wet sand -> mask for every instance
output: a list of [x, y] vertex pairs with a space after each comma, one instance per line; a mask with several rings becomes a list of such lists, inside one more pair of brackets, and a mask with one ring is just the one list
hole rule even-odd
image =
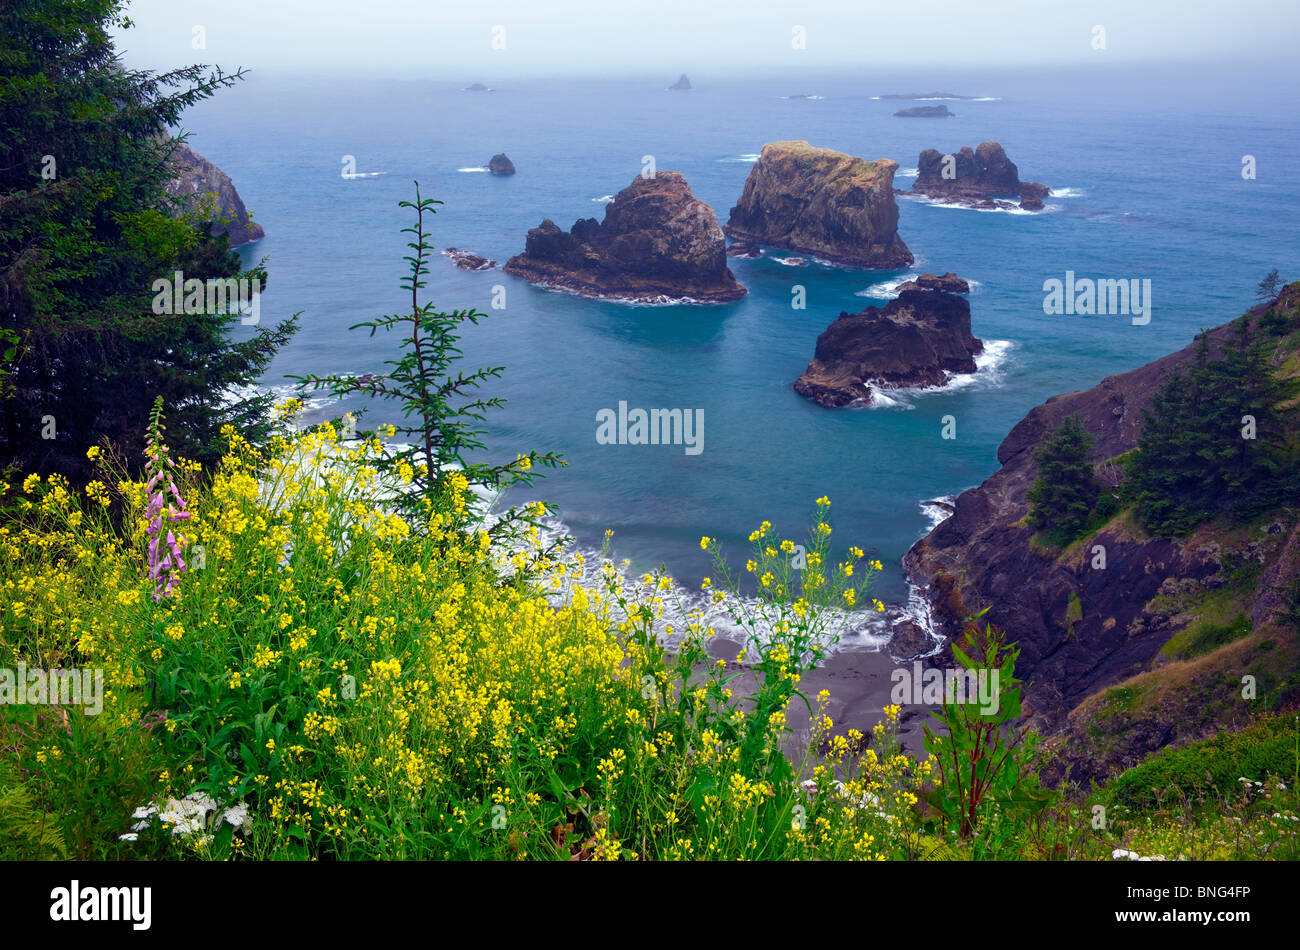
[[[896, 663], [886, 651], [844, 651], [827, 658], [820, 668], [804, 676], [799, 687], [816, 709], [816, 696], [823, 688], [831, 694], [825, 711], [835, 723], [831, 734], [845, 734], [852, 728], [869, 735], [873, 727], [883, 719], [883, 707], [891, 703], [891, 672], [901, 667], [911, 671], [911, 661]], [[899, 732], [899, 739], [904, 751], [913, 756], [924, 756], [923, 727], [928, 721], [934, 729], [935, 721], [928, 706], [911, 705], [903, 707]], [[797, 762], [806, 748], [809, 734], [809, 715], [804, 703], [795, 697], [788, 709], [788, 723], [793, 731], [788, 752]], [[738, 649], [730, 642], [716, 641], [710, 647], [710, 655], [727, 660], [730, 673], [741, 669], [733, 662]], [[753, 677], [743, 676], [737, 679], [735, 688], [737, 692], [751, 688]]]

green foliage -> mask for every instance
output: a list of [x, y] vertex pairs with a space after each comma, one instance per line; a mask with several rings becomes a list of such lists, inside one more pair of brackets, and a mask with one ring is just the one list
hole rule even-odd
[[1251, 621], [1244, 613], [1239, 613], [1228, 622], [1218, 622], [1206, 620], [1197, 621], [1168, 641], [1162, 651], [1165, 656], [1183, 659], [1188, 659], [1208, 653], [1218, 648], [1248, 635], [1254, 630]]
[[1263, 718], [1240, 732], [1220, 732], [1212, 738], [1174, 750], [1165, 750], [1123, 773], [1106, 787], [1106, 795], [1111, 801], [1136, 809], [1152, 809], [1171, 799], [1231, 796], [1241, 791], [1241, 779], [1262, 783], [1271, 775], [1293, 783], [1297, 767], [1297, 723], [1292, 714]]
[[1259, 282], [1256, 297], [1268, 301], [1276, 298], [1285, 283], [1281, 278], [1277, 268], [1274, 268]]
[[1128, 458], [1129, 492], [1142, 525], [1156, 534], [1182, 535], [1215, 516], [1226, 515], [1240, 522], [1294, 498], [1297, 481], [1286, 460], [1295, 419], [1278, 408], [1290, 388], [1277, 379], [1270, 364], [1270, 344], [1266, 337], [1254, 333], [1248, 316], [1238, 319], [1220, 357], [1212, 360], [1208, 335], [1202, 334], [1191, 366], [1174, 372], [1143, 413], [1143, 426], [1136, 451]]
[[[255, 382], [293, 331], [294, 321], [259, 330], [236, 344], [228, 342], [237, 314], [154, 314], [152, 281], [182, 272], [188, 280], [240, 276], [242, 266], [224, 238], [209, 237], [206, 223], [186, 214], [166, 192], [175, 140], [168, 135], [186, 109], [241, 77], [197, 65], [158, 74], [122, 67], [109, 30], [130, 25], [118, 0], [16, 0], [0, 6], [0, 62], [5, 63], [0, 95], [0, 377], [8, 396], [0, 405], [0, 467], [15, 462], [28, 471], [59, 472], [76, 483], [87, 475], [86, 449], [106, 439], [134, 458], [142, 444], [142, 424], [155, 394], [178, 408], [170, 423], [175, 450], [206, 463], [216, 461], [216, 438], [223, 423], [239, 424], [256, 438], [269, 400], [232, 398], [232, 391]], [[42, 438], [45, 416], [53, 416], [57, 438]], [[243, 276], [265, 278], [259, 266]]]
[[998, 703], [995, 711], [980, 706], [979, 698], [947, 696], [941, 710], [932, 713], [944, 730], [938, 734], [925, 725], [925, 749], [937, 759], [940, 779], [929, 802], [964, 839], [974, 835], [982, 814], [991, 806], [1024, 810], [1031, 814], [1044, 808], [1054, 796], [1040, 785], [1032, 766], [1037, 738], [1027, 727], [1013, 725], [1021, 716], [1021, 684], [1014, 671], [1020, 648], [1006, 643], [1004, 634], [987, 624], [981, 632], [977, 624], [983, 612], [967, 627], [960, 646], [954, 642], [952, 652], [962, 669], [986, 676], [996, 685]]
[[1094, 443], [1078, 415], [1071, 415], [1039, 445], [1035, 453], [1039, 476], [1026, 495], [1031, 507], [1029, 519], [1031, 524], [1044, 532], [1053, 543], [1063, 546], [1078, 537], [1088, 525], [1099, 495], [1099, 488], [1094, 477], [1091, 459]]
[[[385, 362], [391, 369], [383, 375], [339, 376], [294, 376], [301, 391], [327, 390], [340, 399], [361, 395], [382, 402], [396, 403], [404, 422], [391, 426], [406, 447], [386, 455], [375, 464], [379, 471], [415, 488], [392, 499], [393, 508], [418, 515], [447, 490], [447, 481], [455, 472], [470, 484], [498, 490], [516, 483], [532, 484], [534, 463], [552, 467], [563, 464], [560, 456], [533, 451], [501, 465], [471, 460], [470, 454], [486, 448], [481, 427], [487, 410], [504, 406], [503, 398], [475, 395], [484, 382], [501, 377], [505, 367], [485, 367], [467, 374], [454, 369], [463, 352], [457, 346], [464, 323], [475, 324], [486, 315], [475, 310], [438, 311], [433, 303], [421, 303], [420, 291], [425, 288], [429, 255], [433, 249], [425, 225], [425, 214], [436, 214], [437, 199], [422, 199], [416, 182], [416, 202], [402, 201], [398, 206], [415, 210], [415, 225], [401, 230], [410, 236], [409, 274], [401, 282], [402, 290], [410, 294], [410, 311], [358, 323], [350, 329], [367, 328], [372, 337], [380, 331], [401, 333], [402, 356]], [[493, 528], [498, 530], [524, 518], [522, 511], [510, 510]]]
[[58, 826], [51, 815], [38, 808], [31, 789], [8, 774], [4, 761], [0, 757], [0, 860], [62, 860], [68, 857], [66, 844]]

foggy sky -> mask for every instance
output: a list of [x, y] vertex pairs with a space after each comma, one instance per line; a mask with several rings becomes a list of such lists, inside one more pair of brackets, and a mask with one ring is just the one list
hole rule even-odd
[[[612, 0], [133, 0], [127, 11], [137, 26], [120, 34], [118, 45], [129, 65], [157, 69], [200, 62], [249, 67], [264, 74], [348, 75], [455, 80], [527, 75], [738, 74], [793, 70], [811, 72], [902, 67], [1076, 66], [1101, 59], [1129, 65], [1170, 62], [1263, 61], [1272, 69], [1291, 59], [1300, 16], [1295, 0], [1226, 3], [1216, 0], [906, 0], [885, 4], [872, 0], [649, 0], [639, 3]], [[1106, 50], [1092, 48], [1095, 26], [1105, 27]], [[793, 48], [794, 27], [803, 26], [806, 48]], [[204, 49], [195, 48], [195, 27], [203, 27]], [[493, 37], [504, 38], [504, 49], [493, 49]]]

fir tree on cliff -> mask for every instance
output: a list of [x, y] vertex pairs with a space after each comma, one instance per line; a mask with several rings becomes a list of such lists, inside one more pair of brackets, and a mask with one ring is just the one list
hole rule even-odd
[[1099, 487], [1094, 477], [1094, 467], [1091, 458], [1095, 441], [1084, 428], [1079, 416], [1075, 414], [1065, 418], [1059, 427], [1044, 440], [1034, 454], [1040, 475], [1025, 497], [1030, 503], [1030, 523], [1056, 542], [1067, 543], [1076, 537], [1086, 528], [1099, 494]]
[[[240, 276], [242, 266], [224, 238], [211, 238], [205, 224], [179, 215], [165, 192], [175, 141], [167, 134], [188, 107], [236, 81], [241, 76], [197, 65], [159, 74], [123, 67], [109, 31], [130, 26], [121, 0], [11, 0], [0, 7], [0, 58], [5, 64], [0, 91], [0, 337], [0, 381], [0, 469], [11, 465], [43, 473], [57, 471], [76, 481], [86, 476], [86, 448], [106, 438], [128, 457], [139, 457], [150, 406], [159, 395], [174, 412], [168, 421], [173, 450], [207, 463], [218, 459], [217, 433], [229, 421], [256, 438], [266, 399], [228, 400], [231, 388], [254, 382], [296, 327], [293, 321], [241, 333], [238, 343], [228, 337], [239, 313], [154, 314], [154, 281], [181, 271], [187, 281]], [[266, 277], [259, 267], [243, 276]]]
[[1129, 460], [1130, 494], [1142, 525], [1154, 533], [1180, 535], [1223, 513], [1241, 521], [1296, 498], [1296, 479], [1287, 460], [1295, 427], [1293, 411], [1282, 408], [1292, 386], [1277, 377], [1270, 359], [1277, 343], [1255, 329], [1248, 315], [1235, 321], [1233, 334], [1224, 344], [1220, 358], [1211, 358], [1209, 338], [1202, 334], [1190, 367], [1175, 372], [1153, 398], [1145, 413], [1137, 450]]

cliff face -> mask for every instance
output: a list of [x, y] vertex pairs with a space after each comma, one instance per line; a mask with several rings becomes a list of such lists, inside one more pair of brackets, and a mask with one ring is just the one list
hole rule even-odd
[[661, 170], [652, 178], [637, 178], [607, 206], [604, 222], [582, 218], [566, 233], [548, 218], [527, 233], [525, 252], [510, 259], [503, 270], [530, 281], [590, 297], [646, 301], [686, 298], [699, 302], [720, 302], [738, 299], [746, 293], [727, 267], [725, 240], [712, 208], [694, 197], [682, 174]]
[[736, 240], [782, 247], [838, 263], [867, 268], [895, 268], [910, 265], [915, 259], [897, 233], [899, 211], [893, 192], [893, 178], [899, 164], [889, 159], [868, 161], [828, 149], [809, 146], [806, 141], [769, 143], [765, 145], [745, 184], [739, 203], [732, 209], [725, 233]]
[[[998, 447], [999, 470], [982, 484], [959, 495], [952, 514], [908, 551], [903, 562], [914, 582], [926, 584], [935, 619], [948, 637], [959, 631], [966, 616], [988, 607], [987, 621], [1006, 630], [1022, 649], [1016, 673], [1031, 684], [1026, 692], [1026, 715], [1047, 732], [1062, 727], [1089, 695], [1165, 663], [1172, 636], [1199, 622], [1204, 603], [1231, 604], [1259, 625], [1269, 620], [1268, 585], [1235, 587], [1233, 577], [1243, 564], [1257, 564], [1264, 578], [1285, 569], [1286, 557], [1300, 560], [1300, 540], [1293, 517], [1281, 511], [1277, 520], [1226, 536], [1209, 525], [1185, 538], [1150, 538], [1126, 511], [1092, 535], [1061, 552], [1034, 542], [1026, 493], [1038, 476], [1033, 450], [1068, 416], [1077, 413], [1096, 442], [1095, 459], [1111, 459], [1134, 448], [1142, 426], [1142, 411], [1172, 372], [1193, 359], [1193, 345], [1127, 373], [1109, 377], [1090, 390], [1056, 396], [1030, 411]], [[1148, 722], [1119, 744], [1113, 764], [1134, 759], [1170, 741], [1202, 717], [1167, 715], [1156, 726]], [[1078, 756], [1076, 778], [1106, 767], [1096, 746]], [[1209, 331], [1212, 354], [1217, 356], [1233, 328], [1227, 324]], [[1300, 285], [1293, 285], [1291, 305], [1300, 304]], [[1104, 563], [1096, 560], [1097, 546], [1104, 548]]]
[[[834, 408], [856, 403], [871, 403], [873, 387], [882, 389], [943, 385], [950, 374], [975, 371], [974, 356], [982, 352], [983, 343], [971, 334], [970, 307], [964, 298], [940, 289], [921, 289], [914, 283], [882, 309], [872, 306], [857, 314], [842, 313], [818, 338], [813, 361], [793, 386], [796, 392], [826, 407]], [[929, 285], [936, 286], [946, 279], [924, 274]], [[965, 285], [954, 274], [947, 286]]]
[[[1010, 161], [1001, 145], [996, 142], [983, 142], [974, 150], [967, 146], [951, 156], [952, 161], [945, 163], [946, 156], [934, 149], [925, 149], [918, 157], [918, 175], [912, 189], [914, 193], [960, 201], [979, 206], [1012, 206], [1009, 202], [994, 201], [995, 196], [1019, 196], [1021, 207], [1027, 210], [1042, 210], [1042, 199], [1051, 193], [1041, 182], [1021, 182], [1016, 164]], [[952, 177], [944, 177], [945, 164], [952, 170]]]
[[168, 185], [168, 193], [179, 198], [187, 198], [194, 195], [211, 196], [214, 214], [211, 230], [213, 234], [228, 233], [231, 247], [261, 239], [265, 233], [261, 226], [250, 219], [246, 208], [228, 174], [183, 143], [174, 150], [172, 158], [176, 176]]

